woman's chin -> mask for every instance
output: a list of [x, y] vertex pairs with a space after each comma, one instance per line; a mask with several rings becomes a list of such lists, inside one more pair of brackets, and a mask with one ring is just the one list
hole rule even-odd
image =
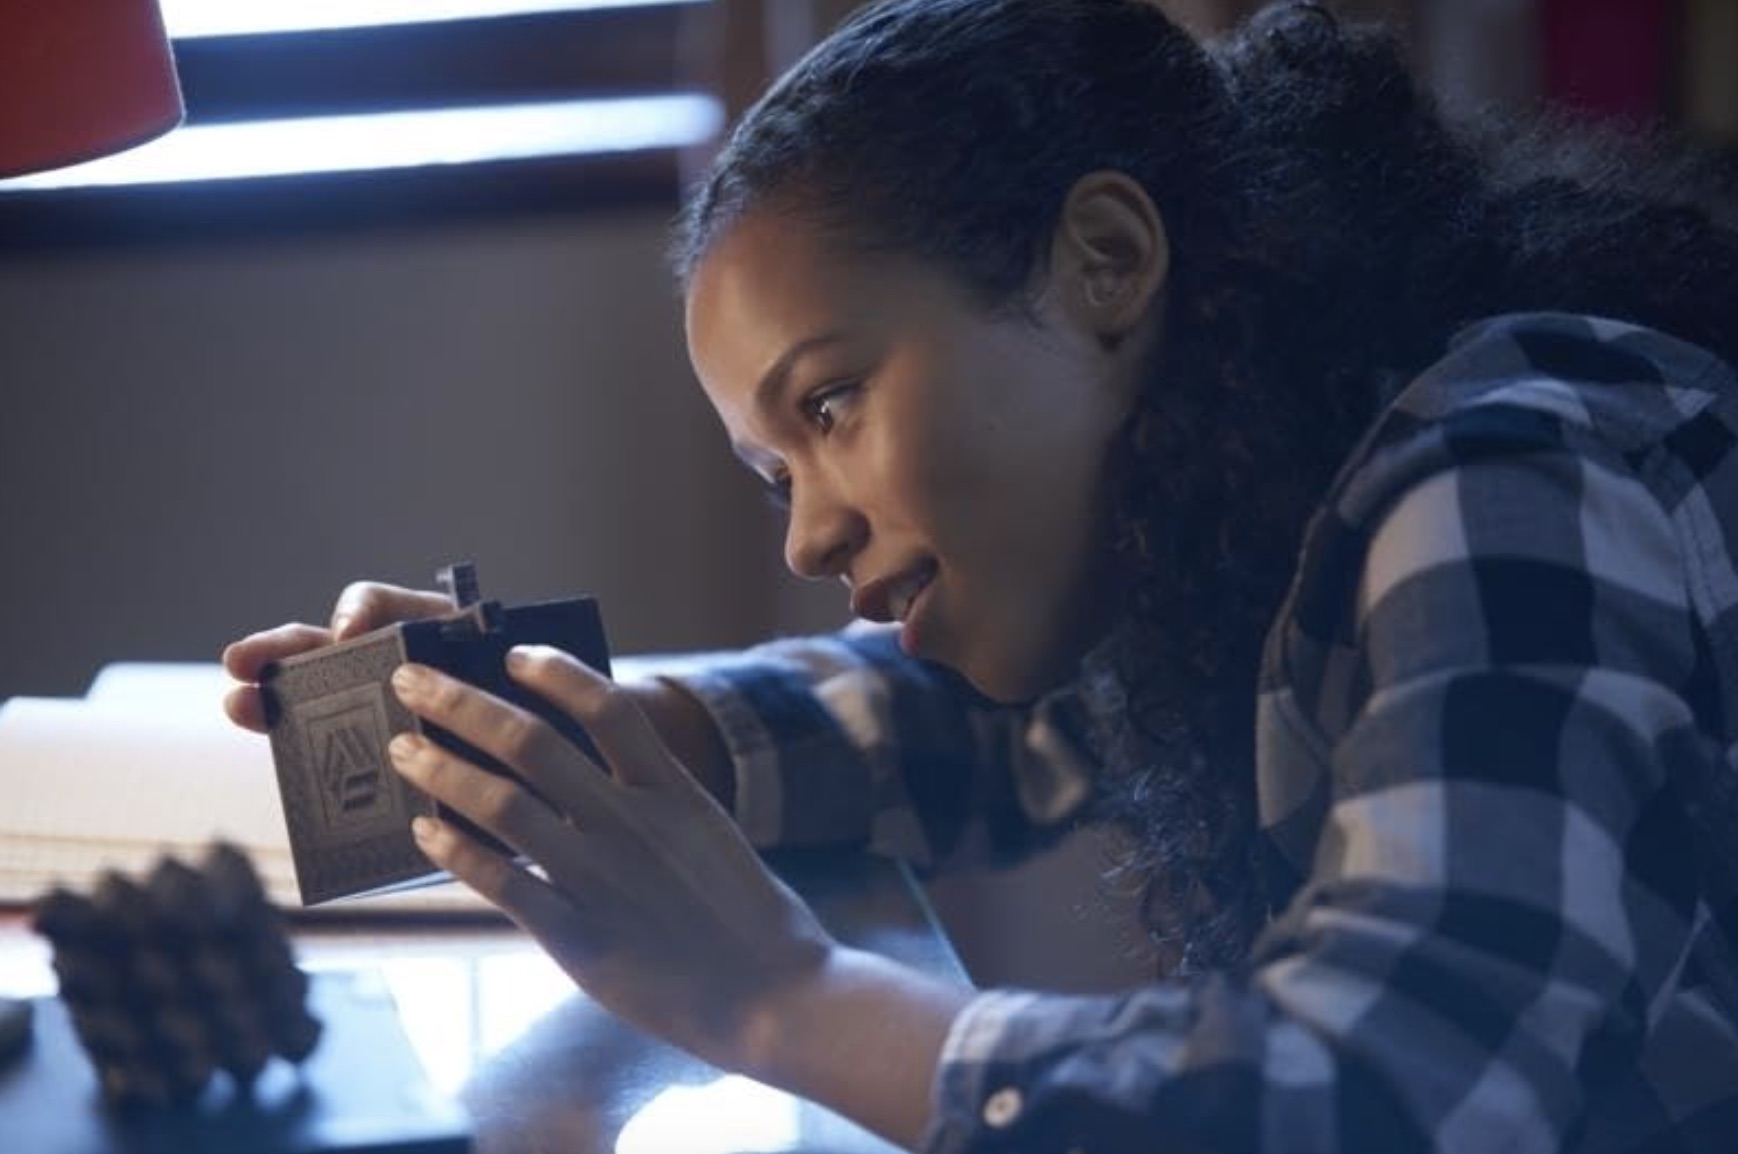
[[1015, 705], [1032, 702], [1063, 686], [1077, 676], [1084, 650], [1067, 639], [1049, 635], [1040, 637], [1027, 626], [1024, 636], [1010, 636], [1008, 626], [998, 628], [982, 619], [972, 621], [973, 629], [943, 629], [938, 615], [932, 614], [920, 620], [908, 621], [902, 631], [901, 646], [911, 655], [952, 670], [988, 699], [1001, 704]]
[[1041, 667], [1035, 664], [988, 660], [976, 662], [943, 662], [962, 676], [979, 693], [998, 704], [1017, 705], [1032, 702], [1066, 683], [1074, 667], [1055, 665]]

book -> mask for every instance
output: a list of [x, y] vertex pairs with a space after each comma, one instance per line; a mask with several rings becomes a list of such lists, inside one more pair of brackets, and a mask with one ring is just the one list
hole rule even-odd
[[429, 915], [500, 916], [477, 895], [453, 881], [303, 909], [268, 740], [235, 727], [222, 713], [221, 700], [230, 680], [215, 663], [119, 663], [102, 669], [82, 697], [13, 697], [0, 706], [0, 785], [7, 803], [0, 807], [0, 904], [27, 905], [53, 886], [89, 890], [108, 869], [139, 876], [165, 855], [197, 859], [215, 840], [227, 840], [248, 855], [272, 900], [293, 917]]

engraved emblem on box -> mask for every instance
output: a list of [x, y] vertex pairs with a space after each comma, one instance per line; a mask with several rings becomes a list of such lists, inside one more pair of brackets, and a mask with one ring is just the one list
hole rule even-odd
[[391, 770], [379, 756], [390, 736], [385, 709], [384, 689], [372, 683], [302, 703], [295, 708], [296, 721], [308, 741], [308, 764], [315, 767], [327, 835], [336, 838], [396, 829], [409, 820], [391, 783]]

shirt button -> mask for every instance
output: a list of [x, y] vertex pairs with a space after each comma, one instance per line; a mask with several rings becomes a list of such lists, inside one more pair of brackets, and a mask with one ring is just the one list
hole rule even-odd
[[985, 1101], [982, 1112], [983, 1122], [994, 1128], [1004, 1128], [1012, 1124], [1019, 1115], [1023, 1107], [1023, 1101], [1019, 1091], [1011, 1087], [1006, 1087], [995, 1092]]

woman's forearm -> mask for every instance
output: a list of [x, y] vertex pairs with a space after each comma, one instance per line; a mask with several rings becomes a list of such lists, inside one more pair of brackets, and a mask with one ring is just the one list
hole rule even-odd
[[825, 964], [800, 984], [773, 992], [744, 1018], [738, 1053], [741, 1072], [826, 1106], [907, 1149], [914, 1149], [927, 1128], [933, 1109], [932, 1087], [943, 1045], [955, 1017], [974, 993], [969, 987], [932, 978], [879, 955], [838, 946]]
[[[825, 963], [802, 981], [774, 991], [744, 1015], [732, 1063], [748, 1075], [820, 1103], [909, 1149], [921, 1139], [932, 1112], [932, 1083], [942, 1046], [955, 1015], [974, 992], [968, 987], [935, 979], [877, 955], [837, 946]], [[667, 746], [705, 788], [729, 810], [734, 799], [735, 775], [725, 742], [710, 714], [685, 690], [664, 680], [647, 679], [624, 682]]]

